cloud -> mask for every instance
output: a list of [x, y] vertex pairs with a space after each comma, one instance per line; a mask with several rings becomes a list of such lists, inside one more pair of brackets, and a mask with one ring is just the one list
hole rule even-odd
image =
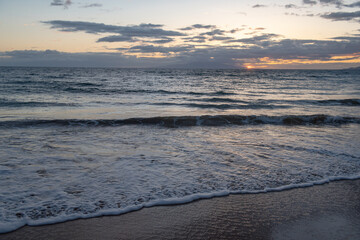
[[187, 31], [195, 29], [194, 28], [190, 26], [190, 27], [181, 28], [178, 30]]
[[303, 0], [303, 4], [314, 5], [318, 4], [317, 3], [317, 1], [311, 0]]
[[359, 22], [360, 22], [360, 11], [355, 11], [357, 12], [335, 12], [324, 14], [321, 15], [322, 18], [329, 19], [335, 21], [348, 21], [353, 20]]
[[214, 29], [214, 30], [207, 32], [202, 33], [199, 35], [204, 36], [206, 35], [210, 36], [221, 35], [225, 35], [223, 34], [227, 31], [219, 29]]
[[[289, 13], [285, 13], [286, 15], [301, 16], [307, 16], [312, 17], [316, 16], [335, 21], [351, 21], [360, 22], [360, 11], [356, 11], [354, 12], [330, 12], [319, 14], [305, 14]], [[303, 4], [305, 4], [314, 5], [318, 3], [324, 5], [334, 5], [338, 8], [347, 7], [349, 8], [353, 8], [360, 7], [360, 1], [354, 2], [350, 4], [345, 4], [343, 0], [303, 0]]]
[[316, 0], [318, 1], [314, 0], [303, 0], [303, 4], [314, 5], [315, 5], [319, 2], [320, 4], [327, 5], [338, 5], [336, 6], [340, 7], [344, 5], [343, 0]]
[[319, 3], [323, 5], [337, 5], [335, 6], [340, 7], [344, 5], [343, 0], [316, 0], [318, 1], [314, 0], [303, 0], [303, 4], [313, 5], [317, 5], [315, 4]]
[[234, 39], [233, 37], [219, 36], [214, 36], [208, 39], [210, 41], [228, 41]]
[[207, 29], [217, 27], [214, 25], [207, 25], [199, 24], [195, 24], [191, 26], [194, 28], [202, 28]]
[[[98, 39], [97, 42], [138, 42], [143, 40], [141, 40], [133, 37], [118, 35], [111, 35], [113, 36], [109, 36], [101, 38]], [[174, 39], [165, 37], [167, 38], [163, 38], [154, 40], [148, 40], [144, 42], [147, 42], [159, 44], [163, 44], [172, 42]]]
[[322, 4], [329, 5], [338, 5], [336, 6], [340, 7], [344, 5], [343, 0], [320, 0], [318, 1]]
[[310, 5], [316, 5], [317, 3], [317, 1], [313, 0], [303, 0], [303, 4]]
[[323, 5], [334, 5], [339, 8], [345, 7], [352, 8], [360, 7], [360, 1], [355, 2], [350, 4], [345, 4], [343, 0], [308, 0], [303, 0], [303, 4], [313, 5], [317, 5], [315, 4], [319, 3]]
[[332, 38], [332, 39], [339, 40], [353, 41], [355, 40], [360, 41], [360, 37], [359, 34], [355, 34], [352, 36], [341, 36]]
[[286, 10], [287, 9], [294, 8], [298, 8], [296, 5], [292, 4], [289, 4], [285, 5]]
[[[177, 53], [181, 52], [184, 53], [194, 48], [191, 46], [182, 46], [170, 47], [166, 47], [150, 45], [137, 45], [139, 46], [134, 46], [128, 49], [130, 53], [131, 52], [150, 53], [162, 53], [166, 54], [173, 53]], [[123, 48], [120, 49], [123, 50]]]
[[94, 4], [88, 4], [81, 7], [85, 8], [100, 7], [102, 7], [102, 4], [96, 3], [92, 3]]
[[292, 16], [302, 16], [300, 14], [294, 13], [290, 13], [286, 12], [285, 15]]
[[201, 36], [195, 36], [191, 37], [187, 37], [182, 39], [186, 41], [185, 42], [201, 43], [204, 43], [206, 41], [207, 37]]
[[[350, 55], [359, 52], [360, 46], [360, 39], [349, 39], [342, 41], [336, 40], [320, 41], [316, 40], [270, 39], [268, 37], [268, 45], [262, 45], [261, 43], [248, 46], [234, 46], [212, 47], [210, 46], [206, 48], [196, 49], [177, 56], [183, 60], [177, 64], [184, 66], [199, 66], [198, 62], [203, 66], [207, 64], [210, 66], [215, 62], [224, 67], [235, 67], [240, 64], [252, 61], [259, 61], [264, 58], [284, 60], [305, 61], [321, 61], [326, 62], [331, 60], [332, 56], [341, 55]], [[343, 59], [356, 59], [360, 62], [360, 53]], [[210, 61], [213, 57], [214, 62]]]
[[[264, 28], [246, 29], [255, 30], [249, 37], [237, 38], [234, 33], [244, 29], [222, 29], [213, 25], [197, 24], [191, 25], [190, 28], [201, 30], [187, 33], [171, 30], [165, 30], [164, 25], [151, 23], [127, 26], [109, 25], [101, 23], [56, 20], [43, 22], [55, 30], [69, 32], [83, 32], [91, 34], [100, 34], [97, 42], [118, 43], [117, 48], [107, 48], [107, 51], [115, 49], [119, 52], [105, 53], [67, 53], [48, 50], [44, 51], [13, 51], [0, 53], [0, 65], [20, 65], [31, 66], [45, 64], [44, 66], [54, 65], [61, 66], [96, 66], [97, 60], [99, 67], [105, 66], [132, 67], [189, 67], [194, 68], [199, 67], [236, 68], [247, 62], [264, 62], [266, 58], [276, 61], [330, 61], [333, 56], [350, 55], [338, 59], [360, 59], [356, 53], [360, 52], [360, 33], [347, 36], [340, 36], [327, 40], [317, 40], [309, 39], [305, 40], [291, 39], [286, 39], [282, 36], [274, 33], [263, 33]], [[325, 14], [321, 17], [333, 20], [340, 20], [359, 19], [359, 14], [339, 12]]]
[[327, 4], [338, 4], [344, 2], [341, 0], [319, 0], [320, 3]]
[[72, 1], [70, 0], [65, 0], [67, 1], [61, 0], [53, 0], [50, 5], [53, 6], [63, 6], [66, 10], [72, 3]]
[[253, 5], [252, 8], [260, 8], [267, 7], [267, 5], [255, 4], [257, 5]]
[[255, 45], [259, 45], [263, 46], [269, 43], [269, 41], [275, 39], [273, 38], [278, 38], [282, 36], [275, 34], [262, 34], [260, 35], [251, 37], [251, 38], [234, 39], [226, 41], [229, 43], [242, 43]]
[[[199, 46], [195, 44], [204, 43], [207, 41], [221, 41], [223, 47], [232, 48], [234, 43], [239, 43], [241, 48], [252, 49], [255, 47], [265, 50], [278, 45], [284, 45], [288, 46], [290, 41], [295, 49], [300, 49], [304, 50], [310, 48], [305, 44], [321, 46], [328, 42], [312, 41], [304, 42], [292, 40], [285, 42], [280, 41], [282, 36], [272, 33], [266, 33], [260, 34], [253, 32], [254, 36], [247, 38], [243, 38], [237, 39], [226, 34], [231, 34], [242, 29], [234, 29], [229, 31], [217, 28], [213, 25], [195, 24], [190, 28], [205, 29], [212, 29], [211, 31], [203, 32], [196, 36], [186, 35], [178, 31], [164, 30], [162, 24], [144, 24], [129, 26], [124, 26], [108, 25], [101, 23], [86, 22], [66, 21], [55, 20], [44, 22], [49, 25], [54, 29], [61, 31], [77, 32], [80, 31], [92, 34], [107, 33], [115, 33], [115, 35], [106, 36], [98, 39], [97, 42], [142, 42], [142, 45], [133, 46], [123, 51], [142, 53], [158, 53], [177, 52], [175, 53], [187, 52], [191, 49], [195, 49], [188, 46]], [[347, 20], [359, 17], [360, 12], [348, 13], [339, 12], [337, 13], [331, 13], [326, 15], [322, 15], [322, 17], [334, 20]], [[176, 46], [166, 46], [168, 47], [155, 46], [152, 44], [165, 44], [170, 43]], [[266, 30], [263, 28], [255, 28], [256, 31]], [[176, 37], [183, 37], [177, 39], [177, 44], [174, 43]], [[183, 44], [191, 44], [184, 47]]]
[[208, 25], [198, 24], [194, 24], [194, 25], [187, 27], [179, 29], [185, 31], [196, 29], [208, 29], [217, 27], [214, 25]]
[[17, 50], [19, 51], [0, 52], [0, 65], [5, 66], [23, 66], [56, 67], [122, 67], [126, 68], [135, 67], [152, 67], [161, 65], [165, 63], [153, 58], [147, 59], [145, 58], [141, 59], [131, 56], [125, 56], [119, 52], [113, 53], [104, 53], [100, 52], [96, 53], [72, 53], [60, 52], [52, 50], [41, 51], [25, 50]]
[[[309, 61], [321, 62], [325, 64], [332, 61], [335, 55], [338, 62], [351, 60], [358, 64], [360, 60], [360, 36], [356, 35], [348, 36], [341, 36], [328, 40], [311, 40], [283, 39], [278, 35], [269, 33], [244, 39], [237, 39], [241, 45], [234, 45], [235, 41], [229, 45], [217, 46], [203, 45], [199, 48], [194, 45], [177, 45], [169, 47], [165, 47], [152, 45], [138, 45], [128, 48], [117, 48], [121, 52], [103, 53], [67, 53], [49, 50], [43, 51], [20, 51], [0, 52], [0, 65], [13, 66], [86, 66], [90, 67], [94, 66], [101, 67], [171, 67], [202, 68], [236, 68], [247, 62], [262, 63], [267, 61], [290, 62], [304, 62], [305, 65], [299, 65], [300, 67], [309, 66], [305, 63]], [[128, 55], [128, 53], [147, 54], [162, 54], [163, 58], [155, 57], [137, 57]]]
[[140, 41], [132, 37], [128, 36], [116, 35], [111, 35], [113, 36], [109, 36], [98, 39], [97, 42], [128, 42], [133, 41], [131, 42]]
[[28, 58], [30, 59], [34, 57], [36, 58], [41, 57], [55, 56], [56, 57], [60, 55], [61, 54], [59, 51], [53, 50], [38, 51], [34, 50], [16, 50], [14, 51], [4, 52], [3, 51], [2, 56], [6, 56], [18, 58], [22, 58], [26, 59]]
[[351, 4], [346, 4], [343, 6], [351, 8], [360, 7], [360, 1], [356, 1], [358, 2], [355, 2]]
[[235, 28], [237, 29], [233, 29], [228, 32], [231, 33], [232, 33], [232, 34], [237, 32], [245, 30], [245, 28]]
[[169, 43], [174, 41], [174, 39], [170, 38], [164, 38], [162, 39], [150, 41], [151, 43], [162, 44]]
[[52, 1], [51, 6], [63, 6], [64, 4], [63, 0], [53, 0], [53, 3]]
[[[330, 57], [335, 54], [350, 54], [358, 52], [360, 48], [360, 39], [355, 39], [342, 41], [326, 40], [304, 40], [284, 39], [277, 42], [274, 42], [267, 47], [262, 50], [264, 51], [257, 52], [262, 54], [266, 53], [273, 58], [294, 59], [299, 59], [303, 58], [312, 59], [326, 59]], [[253, 50], [258, 49], [257, 45]]]
[[88, 22], [74, 21], [70, 21], [55, 20], [51, 21], [44, 21], [43, 23], [50, 25], [52, 29], [56, 29], [60, 31], [67, 32], [84, 32], [92, 34], [107, 33], [115, 33], [119, 35], [108, 36], [98, 39], [98, 42], [116, 42], [133, 41], [137, 38], [160, 38], [178, 36], [186, 36], [183, 33], [175, 31], [162, 29], [163, 25], [155, 24], [143, 24], [130, 26], [126, 26], [108, 25], [101, 23]]

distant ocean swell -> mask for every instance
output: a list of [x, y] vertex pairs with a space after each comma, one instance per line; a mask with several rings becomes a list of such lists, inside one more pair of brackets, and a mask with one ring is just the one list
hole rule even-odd
[[225, 103], [221, 104], [211, 104], [191, 103], [180, 103], [165, 102], [161, 103], [154, 103], [150, 105], [169, 106], [179, 106], [192, 108], [209, 109], [219, 109], [223, 110], [232, 109], [268, 109], [287, 108], [291, 108], [291, 106], [285, 105], [277, 105], [257, 104], [248, 104], [244, 105], [234, 104], [229, 104]]
[[78, 106], [78, 104], [74, 103], [69, 103], [53, 102], [49, 102], [31, 101], [24, 101], [6, 100], [0, 100], [0, 108], [3, 107], [46, 107], [62, 107], [66, 106], [67, 107], [71, 107]]
[[204, 126], [214, 126], [237, 125], [261, 125], [265, 124], [276, 125], [330, 125], [353, 124], [360, 124], [360, 118], [354, 117], [319, 115], [299, 115], [277, 116], [270, 116], [262, 115], [258, 116], [226, 115], [205, 115], [201, 116], [179, 116], [159, 117], [139, 118], [117, 119], [99, 119], [95, 120], [71, 119], [36, 120], [4, 121], [0, 122], [0, 127], [21, 127], [54, 125], [63, 126], [108, 126], [131, 125], [154, 125], [168, 127], [181, 127]]
[[187, 99], [191, 101], [213, 102], [217, 102], [236, 103], [250, 104], [271, 103], [281, 103], [302, 104], [306, 104], [325, 105], [334, 105], [355, 106], [360, 106], [360, 99], [341, 99], [319, 100], [259, 100], [255, 102], [240, 100], [228, 98], [224, 98], [214, 97], [214, 98], [192, 99]]

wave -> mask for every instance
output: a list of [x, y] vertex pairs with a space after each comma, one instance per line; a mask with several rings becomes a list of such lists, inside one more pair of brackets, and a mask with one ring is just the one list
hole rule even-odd
[[127, 93], [142, 93], [155, 94], [174, 95], [185, 95], [204, 96], [221, 96], [232, 95], [236, 95], [236, 93], [221, 91], [208, 92], [204, 92], [184, 91], [178, 91], [158, 90], [148, 90], [144, 89], [134, 90], [129, 89], [127, 90], [113, 90], [114, 92]]
[[154, 103], [150, 105], [170, 106], [181, 106], [194, 108], [209, 109], [220, 109], [224, 110], [229, 109], [265, 109], [286, 108], [290, 108], [290, 106], [286, 106], [282, 105], [280, 106], [261, 104], [249, 104], [245, 105], [233, 104], [226, 104], [228, 103], [222, 104], [209, 104], [189, 103], [177, 103], [166, 102], [162, 103]]
[[85, 82], [76, 82], [71, 84], [74, 84], [72, 85], [83, 87], [89, 87], [87, 86], [93, 87], [91, 86], [100, 87], [104, 85], [102, 84], [95, 83]]
[[97, 120], [75, 119], [64, 119], [42, 120], [27, 120], [5, 121], [0, 122], [0, 127], [23, 127], [44, 125], [71, 126], [88, 126], [92, 127], [99, 126], [110, 126], [133, 125], [154, 125], [173, 128], [178, 127], [207, 126], [245, 125], [263, 125], [267, 124], [274, 125], [327, 125], [360, 124], [360, 118], [356, 117], [334, 116], [318, 114], [320, 115], [288, 115], [284, 116], [250, 115], [213, 115], [191, 116], [178, 116], [160, 117], [139, 118], [117, 119], [101, 119]]
[[271, 100], [261, 99], [253, 102], [223, 97], [215, 97], [211, 98], [193, 99], [188, 99], [191, 101], [195, 101], [215, 103], [241, 103], [251, 105], [259, 105], [276, 103], [285, 104], [283, 103], [292, 104], [304, 104], [317, 105], [334, 106], [338, 105], [345, 106], [360, 106], [360, 99], [339, 99], [317, 100], [277, 100], [269, 99]]
[[16, 230], [26, 225], [31, 226], [39, 226], [60, 223], [80, 219], [86, 219], [104, 216], [116, 216], [140, 210], [146, 208], [160, 206], [169, 206], [190, 203], [198, 200], [209, 199], [217, 197], [223, 197], [236, 194], [254, 194], [276, 192], [284, 191], [299, 188], [303, 188], [326, 184], [331, 182], [345, 180], [355, 180], [360, 179], [360, 175], [354, 175], [350, 176], [333, 176], [320, 180], [301, 183], [285, 185], [277, 187], [271, 187], [259, 190], [223, 190], [201, 193], [196, 193], [181, 197], [172, 197], [163, 199], [159, 199], [135, 205], [131, 205], [124, 208], [120, 208], [100, 209], [99, 211], [82, 213], [65, 214], [54, 216], [49, 216], [45, 218], [35, 219], [28, 218], [20, 219], [16, 222], [8, 222], [0, 223], [0, 234], [11, 232]]
[[49, 75], [45, 76], [45, 78], [52, 79], [65, 79], [71, 77], [73, 77], [73, 74], [69, 74], [63, 73], [62, 74], [54, 75]]
[[69, 86], [71, 87], [67, 87], [62, 90], [66, 92], [79, 93], [97, 93], [126, 94], [130, 93], [137, 94], [152, 94], [175, 95], [182, 95], [205, 96], [219, 96], [232, 95], [236, 95], [236, 93], [222, 91], [206, 92], [183, 91], [175, 91], [163, 90], [141, 89], [119, 89], [97, 88], [103, 86], [100, 84], [90, 84], [86, 86], [85, 87], [80, 84], [74, 84], [78, 86], [77, 87]]
[[[360, 106], [360, 99], [352, 99], [330, 100], [293, 100], [295, 101], [287, 100], [261, 100], [253, 102], [221, 97], [215, 97], [211, 98], [188, 99], [184, 98], [185, 102], [182, 103], [172, 102], [146, 103], [151, 105], [168, 106], [180, 106], [192, 108], [209, 109], [219, 109], [223, 110], [232, 109], [278, 109], [291, 108], [293, 104], [312, 104], [316, 105], [337, 106]], [[19, 101], [3, 99], [0, 99], [0, 108], [5, 107], [75, 107], [80, 105], [76, 103], [48, 102], [30, 101]], [[74, 88], [68, 91], [78, 91]], [[194, 95], [200, 95], [200, 93], [191, 93]], [[92, 89], [87, 89], [88, 94]], [[193, 101], [197, 101], [199, 103], [194, 103]]]
[[214, 98], [210, 98], [194, 99], [189, 99], [187, 100], [194, 101], [211, 102], [219, 102], [234, 103], [238, 103], [249, 104], [249, 102], [247, 101], [235, 99], [220, 97], [212, 97]]
[[260, 102], [264, 102], [281, 103], [300, 104], [318, 105], [325, 106], [360, 106], [360, 99], [329, 99], [325, 100], [260, 100]]
[[337, 105], [354, 106], [360, 106], [360, 99], [338, 99], [336, 100], [321, 100], [315, 101], [319, 104], [328, 105]]
[[0, 108], [3, 107], [39, 107], [64, 106], [69, 107], [78, 106], [78, 104], [72, 103], [51, 102], [47, 102], [29, 101], [15, 101], [0, 99]]

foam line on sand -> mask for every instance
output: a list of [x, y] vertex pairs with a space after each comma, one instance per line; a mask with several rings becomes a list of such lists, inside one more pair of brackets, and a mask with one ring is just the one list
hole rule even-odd
[[27, 226], [13, 232], [0, 235], [0, 239], [155, 239], [229, 239], [233, 238], [242, 239], [360, 239], [360, 184], [360, 180], [343, 180], [305, 188], [298, 188], [284, 191], [253, 194], [238, 194], [197, 201], [187, 204], [171, 206], [160, 206], [147, 208], [118, 216], [111, 216], [77, 220], [57, 224], [33, 227]]

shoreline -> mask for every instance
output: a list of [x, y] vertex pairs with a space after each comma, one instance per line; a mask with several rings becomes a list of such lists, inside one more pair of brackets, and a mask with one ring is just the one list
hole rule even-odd
[[247, 239], [305, 239], [315, 235], [322, 239], [360, 239], [360, 193], [360, 179], [357, 180], [341, 180], [309, 187], [302, 187], [262, 193], [233, 194], [226, 196], [197, 200], [184, 204], [147, 207], [117, 216], [106, 216], [68, 221], [54, 224], [38, 226], [25, 226], [12, 232], [0, 234], [0, 239], [129, 239], [148, 239], [152, 238], [171, 239], [211, 239], [215, 238], [226, 239], [233, 237]]
[[[211, 199], [221, 197], [225, 197], [233, 195], [252, 194], [260, 194], [285, 191], [300, 188], [306, 188], [321, 185], [327, 184], [335, 181], [350, 180], [360, 180], [360, 174], [355, 176], [347, 177], [331, 177], [331, 178], [307, 183], [293, 184], [272, 188], [268, 188], [261, 190], [246, 190], [232, 191], [226, 190], [207, 193], [199, 193], [186, 196], [179, 198], [172, 198], [157, 200], [152, 201], [137, 205], [132, 205], [122, 209], [105, 209], [101, 211], [91, 214], [85, 215], [71, 215], [66, 218], [55, 218], [31, 220], [27, 223], [18, 224], [19, 226], [10, 231], [4, 232], [0, 232], [0, 235], [10, 233], [27, 226], [32, 227], [36, 227], [49, 225], [53, 225], [70, 221], [74, 221], [82, 219], [87, 219], [112, 216], [117, 216], [134, 212], [139, 211], [144, 208], [158, 207], [167, 206], [173, 206], [187, 204], [197, 201], [202, 200]], [[1, 229], [4, 229], [3, 225]]]

